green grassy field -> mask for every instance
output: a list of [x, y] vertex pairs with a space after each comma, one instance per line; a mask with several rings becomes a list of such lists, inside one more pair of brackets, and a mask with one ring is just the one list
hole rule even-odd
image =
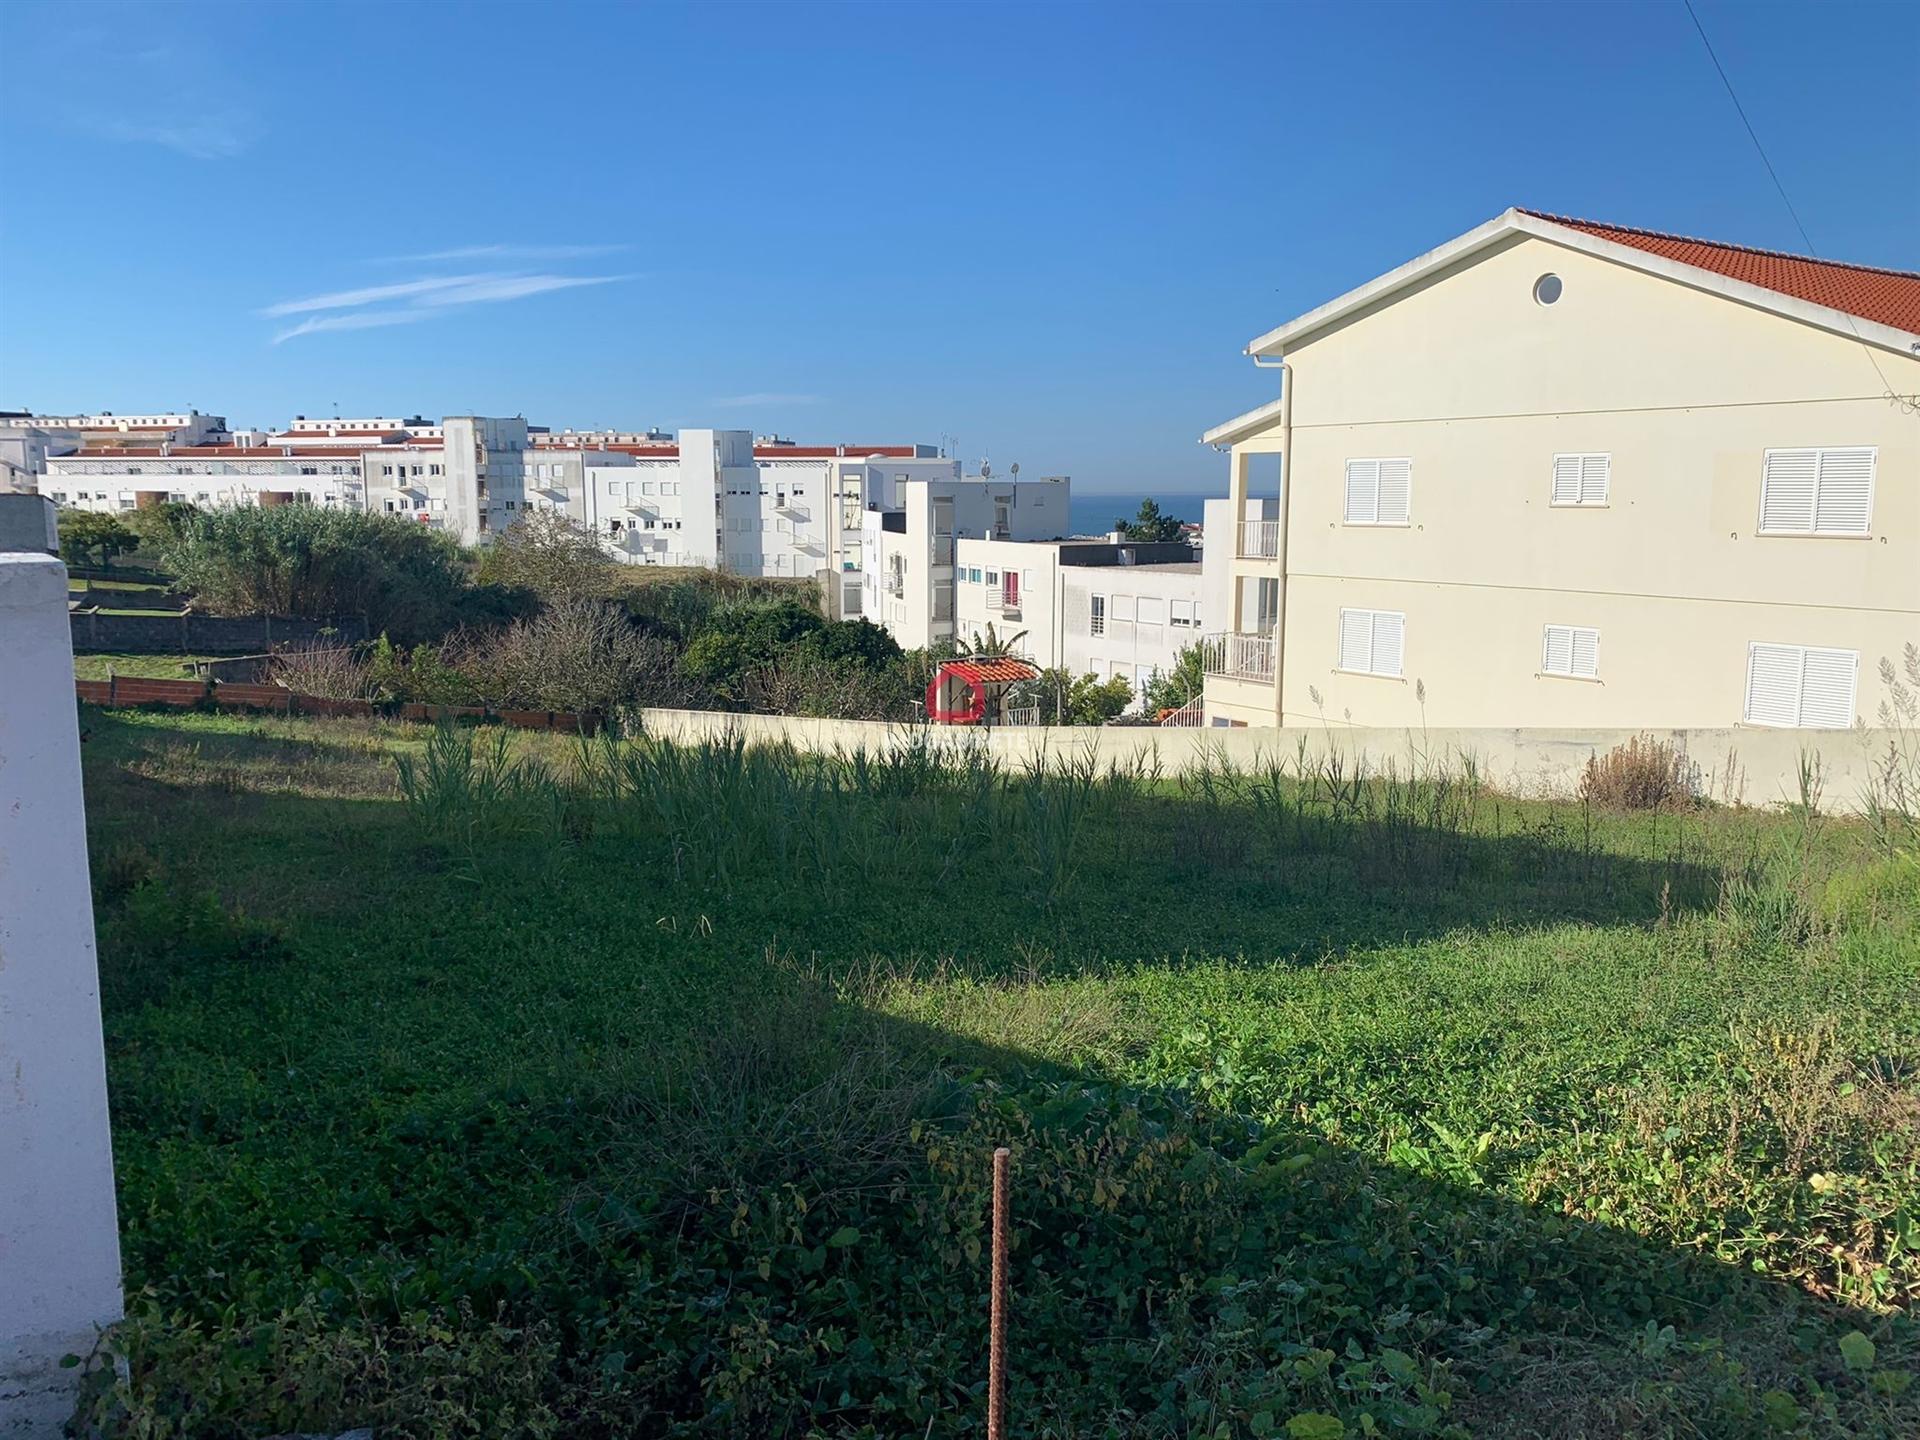
[[218, 1437], [369, 1426], [402, 1436], [963, 1435], [984, 1430], [987, 1185], [994, 1146], [1014, 1152], [1013, 1434], [1024, 1436], [1896, 1436], [1920, 1433], [1920, 1078], [1920, 867], [1857, 822], [1723, 809], [1623, 817], [1501, 798], [1455, 780], [1415, 786], [1342, 774], [1097, 775], [1068, 751], [1046, 776], [935, 762], [920, 749], [848, 764], [720, 748], [599, 747], [392, 725], [89, 711], [86, 774], [130, 1318], [118, 1341], [129, 1372], [89, 1402], [105, 1434]]
[[182, 679], [194, 678], [190, 666], [195, 660], [209, 658], [174, 654], [97, 653], [74, 655], [74, 667], [76, 679], [107, 680], [109, 668], [121, 676], [143, 678]]

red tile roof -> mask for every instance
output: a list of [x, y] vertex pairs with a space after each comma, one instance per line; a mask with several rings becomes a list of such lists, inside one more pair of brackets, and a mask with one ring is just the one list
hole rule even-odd
[[1612, 242], [1912, 333], [1920, 333], [1920, 273], [1872, 267], [1703, 240], [1533, 211], [1523, 213]]
[[351, 447], [280, 446], [250, 447], [221, 445], [217, 446], [176, 446], [166, 449], [155, 447], [121, 447], [83, 448], [64, 456], [49, 456], [50, 460], [172, 459], [184, 460], [218, 459], [227, 460], [261, 460], [287, 458], [324, 458], [358, 463], [361, 452]]
[[1008, 683], [1036, 678], [1039, 672], [1031, 662], [1008, 657], [986, 657], [979, 658], [948, 660], [940, 667], [943, 671], [977, 683]]

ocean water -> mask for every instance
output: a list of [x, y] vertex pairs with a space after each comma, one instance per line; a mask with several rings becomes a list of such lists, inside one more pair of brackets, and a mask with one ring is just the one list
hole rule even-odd
[[1153, 498], [1163, 513], [1196, 523], [1202, 520], [1205, 495], [1192, 493], [1083, 494], [1076, 491], [1070, 496], [1069, 521], [1074, 534], [1102, 534], [1111, 529], [1116, 518], [1134, 518], [1143, 499]]

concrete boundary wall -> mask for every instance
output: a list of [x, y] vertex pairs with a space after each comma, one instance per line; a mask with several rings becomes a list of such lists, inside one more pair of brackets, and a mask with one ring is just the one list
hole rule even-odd
[[[1142, 727], [1003, 727], [989, 731], [937, 726], [926, 732], [939, 747], [984, 747], [1003, 764], [1015, 768], [1039, 755], [1080, 756], [1090, 747], [1099, 764], [1130, 764], [1152, 756], [1169, 775], [1211, 760], [1246, 769], [1279, 759], [1291, 769], [1303, 748], [1310, 763], [1335, 754], [1380, 771], [1392, 764], [1403, 776], [1412, 767], [1459, 771], [1469, 758], [1488, 785], [1505, 792], [1528, 797], [1572, 796], [1588, 760], [1645, 733], [1676, 746], [1691, 762], [1696, 793], [1710, 800], [1764, 806], [1798, 802], [1802, 757], [1817, 756], [1822, 779], [1821, 808], [1837, 814], [1863, 810], [1873, 768], [1900, 737], [1888, 729], [1788, 730], [1748, 727], [1705, 729], [1555, 729], [1166, 728]], [[667, 740], [693, 741], [736, 733], [752, 744], [785, 742], [808, 751], [882, 750], [913, 740], [920, 728], [885, 723], [649, 708], [642, 713], [647, 732]]]

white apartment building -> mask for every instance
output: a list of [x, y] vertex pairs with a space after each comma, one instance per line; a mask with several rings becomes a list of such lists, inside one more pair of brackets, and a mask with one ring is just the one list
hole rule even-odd
[[[1246, 351], [1280, 380], [1280, 395], [1202, 437], [1231, 453], [1229, 532], [1219, 537], [1236, 581], [1233, 609], [1211, 652], [1204, 708], [1211, 724], [1481, 727], [1853, 727], [1887, 698], [1876, 671], [1920, 634], [1920, 275], [1513, 210], [1252, 340]], [[1285, 464], [1280, 503], [1272, 513], [1245, 510], [1253, 464]]]
[[185, 412], [121, 415], [109, 412], [55, 416], [22, 416], [9, 419], [43, 429], [77, 432], [82, 445], [92, 447], [120, 446], [149, 447], [165, 444], [214, 445], [227, 441], [227, 420], [192, 410]]
[[51, 455], [70, 453], [84, 443], [79, 432], [25, 412], [0, 412], [0, 493], [37, 493], [39, 475], [44, 472], [46, 459]]
[[98, 511], [129, 511], [173, 500], [204, 506], [306, 503], [357, 509], [362, 505], [361, 457], [322, 447], [219, 445], [88, 449], [45, 456], [37, 481], [39, 491], [60, 507]]
[[[926, 445], [807, 446], [753, 437], [749, 431], [692, 429], [673, 440], [656, 431], [642, 433], [572, 432], [535, 436], [529, 467], [566, 492], [553, 494], [625, 564], [708, 566], [750, 576], [814, 577], [824, 570], [843, 575], [841, 604], [858, 614], [861, 518], [867, 507], [897, 504], [900, 484], [913, 479], [953, 479], [959, 465]], [[574, 486], [567, 460], [585, 456], [581, 486]]]
[[1018, 639], [1017, 653], [1043, 667], [1130, 681], [1138, 698], [1154, 674], [1171, 669], [1181, 649], [1198, 641], [1207, 627], [1222, 624], [1226, 611], [1206, 608], [1203, 568], [1186, 542], [1147, 543], [1123, 540], [1022, 542], [962, 537], [955, 547], [955, 638], [977, 643], [991, 624], [997, 640]]
[[410, 441], [437, 441], [443, 438], [442, 426], [418, 416], [407, 418], [382, 417], [314, 419], [297, 415], [287, 429], [272, 436], [271, 443], [310, 446], [324, 445], [350, 449], [361, 449]]
[[1060, 540], [1067, 532], [1070, 482], [1061, 477], [1022, 482], [1010, 478], [960, 475], [956, 464], [952, 474], [939, 478], [868, 479], [868, 500], [862, 513], [859, 609], [851, 609], [851, 585], [843, 574], [843, 616], [860, 615], [886, 627], [903, 647], [912, 649], [950, 642], [956, 637], [957, 547], [962, 538], [990, 541]]
[[424, 524], [450, 532], [461, 544], [476, 544], [513, 522], [524, 508], [567, 508], [566, 499], [541, 490], [528, 462], [530, 430], [521, 417], [448, 416], [441, 421], [439, 438], [410, 439], [361, 450], [367, 508], [376, 513], [410, 515]]

